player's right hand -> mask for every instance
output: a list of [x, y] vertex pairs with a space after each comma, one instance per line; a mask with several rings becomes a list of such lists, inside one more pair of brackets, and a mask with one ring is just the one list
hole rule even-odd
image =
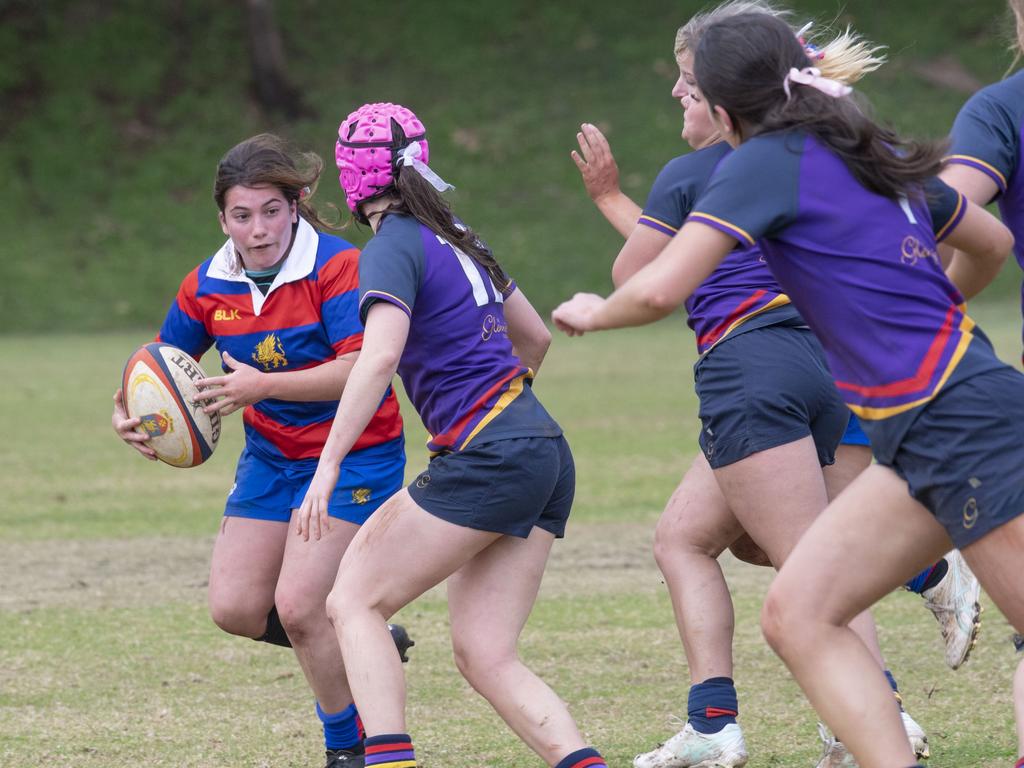
[[120, 438], [149, 460], [156, 461], [157, 457], [154, 450], [145, 444], [149, 439], [148, 435], [134, 431], [141, 423], [141, 419], [128, 417], [124, 403], [122, 390], [118, 388], [113, 397], [114, 405], [112, 417], [112, 426]]
[[610, 195], [620, 194], [619, 171], [606, 138], [596, 126], [585, 122], [576, 136], [581, 152], [573, 150], [571, 155], [579, 170], [589, 196], [595, 201]]

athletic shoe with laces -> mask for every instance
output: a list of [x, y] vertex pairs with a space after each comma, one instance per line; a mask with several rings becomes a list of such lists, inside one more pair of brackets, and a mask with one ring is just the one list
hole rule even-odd
[[939, 624], [945, 644], [945, 660], [949, 667], [955, 670], [966, 662], [976, 642], [980, 626], [981, 607], [979, 601], [980, 585], [960, 553], [956, 549], [945, 556], [948, 566], [947, 573], [937, 585], [920, 593], [926, 602], [926, 607], [931, 610]]
[[325, 768], [365, 768], [365, 754], [362, 752], [357, 752], [350, 750], [339, 749], [337, 750], [326, 750], [326, 763]]
[[[857, 768], [858, 764], [844, 744], [831, 735], [822, 723], [818, 723], [818, 732], [823, 744], [823, 754], [816, 768]], [[911, 747], [914, 752], [916, 759], [927, 759], [930, 753], [926, 734], [907, 712], [901, 710], [901, 719]]]
[[408, 650], [415, 645], [415, 641], [411, 639], [405, 627], [401, 625], [389, 623], [387, 626], [399, 653], [401, 661], [405, 663], [409, 661], [407, 654]]
[[[634, 757], [633, 768], [740, 768], [747, 764], [748, 758], [742, 731], [737, 723], [728, 724], [716, 733], [706, 734], [697, 732], [690, 723], [686, 722], [682, 730], [652, 751]], [[677, 726], [683, 722], [677, 718], [671, 718]]]

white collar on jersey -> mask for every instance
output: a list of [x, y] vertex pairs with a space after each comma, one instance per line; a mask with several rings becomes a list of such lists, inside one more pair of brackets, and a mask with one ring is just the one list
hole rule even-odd
[[254, 314], [258, 316], [267, 297], [277, 288], [284, 284], [305, 278], [314, 270], [319, 237], [316, 230], [304, 219], [300, 216], [293, 244], [279, 271], [265, 296], [253, 281], [245, 275], [244, 271], [235, 271], [236, 260], [233, 241], [229, 238], [223, 246], [214, 254], [207, 275], [216, 279], [249, 284]]

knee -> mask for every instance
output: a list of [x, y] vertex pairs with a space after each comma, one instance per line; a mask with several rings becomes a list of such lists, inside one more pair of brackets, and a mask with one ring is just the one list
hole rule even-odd
[[296, 592], [279, 589], [275, 597], [275, 603], [281, 623], [294, 645], [301, 645], [303, 641], [315, 632], [316, 627], [326, 621], [326, 608], [323, 600], [318, 600]]
[[671, 515], [666, 512], [658, 521], [655, 531], [653, 552], [656, 562], [663, 572], [679, 560], [688, 556], [707, 557], [715, 560], [724, 548], [712, 542], [701, 540], [685, 522], [676, 515]]
[[263, 606], [252, 603], [248, 603], [219, 600], [211, 598], [209, 605], [211, 618], [220, 629], [230, 634], [257, 639], [265, 633], [267, 617], [270, 610], [270, 605]]
[[766, 641], [777, 654], [784, 658], [793, 651], [801, 633], [809, 628], [795, 607], [795, 603], [788, 599], [784, 591], [778, 588], [778, 578], [768, 590], [762, 609], [760, 618], [762, 631]]
[[497, 644], [491, 639], [479, 641], [453, 637], [453, 654], [456, 665], [460, 673], [474, 689], [481, 693], [486, 692], [490, 681], [496, 679], [503, 667], [509, 663], [517, 660], [515, 649], [507, 649]]

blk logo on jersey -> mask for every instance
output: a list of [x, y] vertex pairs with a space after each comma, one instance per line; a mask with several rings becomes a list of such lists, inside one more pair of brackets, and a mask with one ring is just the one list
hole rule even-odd
[[266, 371], [284, 366], [288, 364], [283, 347], [276, 334], [270, 333], [264, 339], [257, 344], [256, 351], [252, 354], [252, 359]]
[[228, 321], [240, 319], [240, 310], [236, 308], [237, 309], [216, 309], [214, 312], [214, 321]]

